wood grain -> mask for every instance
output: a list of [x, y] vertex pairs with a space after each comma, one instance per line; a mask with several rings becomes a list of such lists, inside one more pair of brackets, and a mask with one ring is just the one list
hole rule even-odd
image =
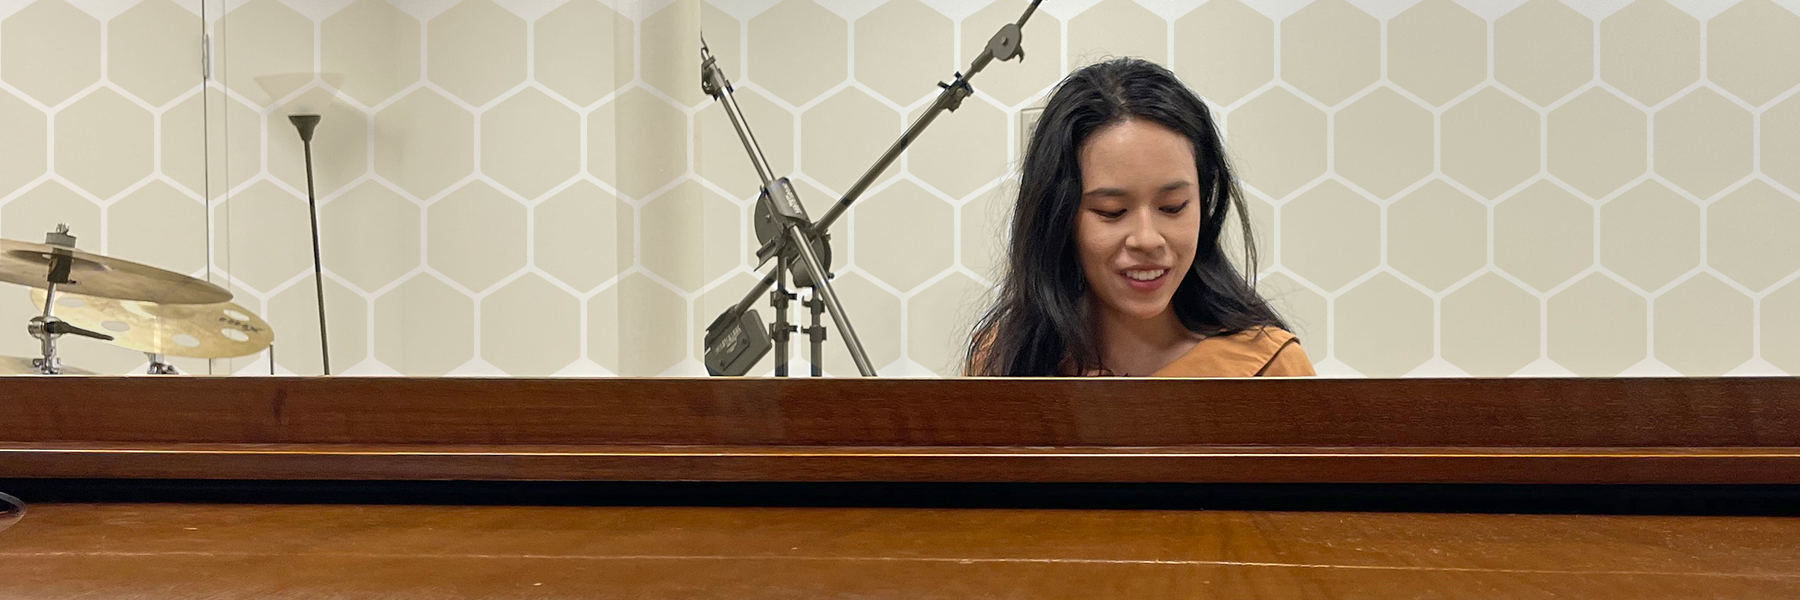
[[1667, 379], [1195, 380], [520, 379], [73, 377], [4, 379], [0, 390], [0, 477], [100, 477], [320, 479], [591, 479], [613, 480], [1672, 483], [1800, 483], [1800, 381], [1792, 378]]
[[852, 597], [873, 599], [1028, 598], [1343, 598], [1618, 599], [1794, 597], [1800, 590], [1800, 520], [1750, 517], [1647, 517], [1195, 511], [1089, 511], [745, 508], [114, 504], [37, 505], [17, 527], [0, 533], [0, 577], [10, 598], [283, 597], [434, 598], [734, 598]]
[[497, 446], [305, 444], [173, 444], [11, 443], [0, 446], [0, 478], [88, 478], [319, 480], [418, 480], [891, 482], [1306, 483], [1789, 484], [1800, 464], [1800, 448], [1354, 448], [1226, 447], [1094, 448], [694, 446]]

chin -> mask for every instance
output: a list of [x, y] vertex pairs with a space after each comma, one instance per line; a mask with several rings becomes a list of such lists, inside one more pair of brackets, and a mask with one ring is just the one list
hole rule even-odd
[[1155, 302], [1113, 302], [1109, 304], [1114, 311], [1122, 316], [1134, 319], [1147, 320], [1161, 316], [1169, 310], [1170, 306], [1168, 299]]

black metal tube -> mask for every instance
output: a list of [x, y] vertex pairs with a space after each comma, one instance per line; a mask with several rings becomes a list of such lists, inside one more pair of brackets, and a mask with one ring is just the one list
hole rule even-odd
[[846, 313], [824, 273], [822, 263], [814, 252], [810, 244], [804, 242], [807, 238], [802, 225], [790, 224], [787, 229], [790, 240], [797, 246], [800, 257], [811, 273], [815, 284], [812, 289], [823, 298], [834, 322], [838, 324], [848, 350], [861, 375], [867, 377], [872, 377], [877, 375], [853, 327], [851, 327]]
[[806, 303], [811, 317], [808, 335], [811, 347], [810, 360], [812, 377], [823, 377], [822, 363], [823, 343], [824, 337], [821, 322], [821, 316], [825, 308], [816, 289], [813, 295]]
[[[960, 102], [959, 93], [966, 95], [969, 81], [989, 64], [994, 58], [991, 48], [984, 47], [983, 51], [973, 60], [966, 74], [959, 73], [950, 84], [943, 85], [941, 91], [929, 109], [911, 124], [908, 128], [866, 172], [858, 179], [838, 202], [816, 221], [813, 230], [816, 234], [823, 234], [875, 181], [918, 137], [940, 114]], [[1041, 0], [1034, 0], [1016, 23], [1021, 30]]]
[[846, 211], [850, 204], [859, 198], [874, 182], [911, 144], [934, 119], [947, 108], [947, 94], [953, 93], [947, 86], [929, 109], [910, 125], [908, 129], [902, 134], [864, 175], [856, 181], [840, 200], [829, 209], [827, 213], [817, 220], [813, 231], [821, 234], [829, 230], [830, 225]]
[[787, 267], [786, 259], [778, 257], [774, 272], [777, 288], [775, 292], [777, 296], [770, 299], [775, 314], [770, 336], [773, 338], [775, 359], [774, 377], [788, 377], [788, 365], [791, 357], [788, 346], [788, 334], [790, 326], [786, 298], [787, 291], [785, 279]]
[[747, 152], [752, 158], [753, 164], [765, 189], [774, 182], [775, 176], [764, 154], [742, 115], [733, 95], [729, 92], [720, 95], [719, 99], [729, 119], [744, 145]]

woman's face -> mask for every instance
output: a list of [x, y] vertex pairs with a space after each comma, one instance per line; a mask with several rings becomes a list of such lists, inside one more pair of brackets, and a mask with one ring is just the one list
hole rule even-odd
[[1132, 118], [1092, 133], [1078, 151], [1083, 193], [1075, 226], [1076, 243], [1085, 278], [1100, 307], [1119, 316], [1150, 320], [1169, 310], [1171, 297], [1192, 265], [1198, 241], [1201, 208], [1195, 159], [1189, 139], [1156, 123]]

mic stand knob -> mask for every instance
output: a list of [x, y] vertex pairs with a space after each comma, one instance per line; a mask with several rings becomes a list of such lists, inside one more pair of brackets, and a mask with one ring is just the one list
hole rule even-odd
[[791, 340], [791, 334], [799, 331], [799, 327], [789, 323], [785, 316], [789, 308], [790, 302], [798, 298], [797, 294], [783, 290], [770, 292], [770, 302], [777, 315], [776, 322], [770, 326], [771, 338], [780, 343], [785, 343]]
[[949, 96], [944, 99], [944, 105], [946, 110], [953, 112], [959, 108], [962, 101], [973, 93], [972, 87], [965, 81], [961, 72], [955, 72], [952, 83], [939, 82], [940, 89], [950, 90]]
[[1022, 29], [1018, 23], [1007, 23], [987, 42], [986, 48], [993, 56], [994, 60], [1007, 61], [1017, 56], [1022, 62], [1026, 52], [1021, 47], [1022, 37]]

